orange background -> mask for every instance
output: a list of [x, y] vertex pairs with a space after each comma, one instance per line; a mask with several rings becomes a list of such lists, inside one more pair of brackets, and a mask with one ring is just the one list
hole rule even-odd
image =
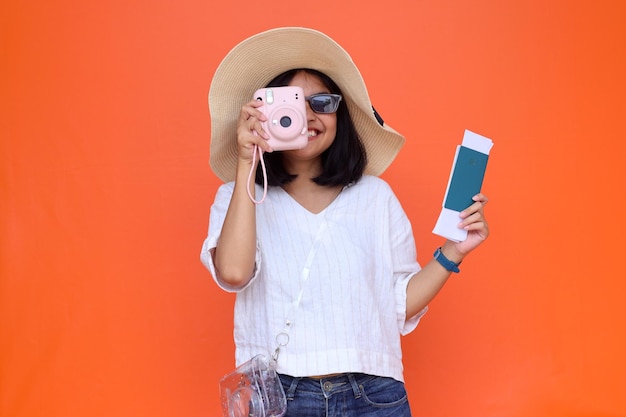
[[199, 261], [199, 250], [206, 233], [210, 205], [219, 182], [208, 167], [210, 123], [207, 107], [208, 86], [216, 66], [232, 45], [255, 33], [275, 26], [302, 25], [325, 31], [350, 52], [366, 79], [374, 105], [389, 124], [408, 138], [395, 164], [383, 175], [399, 196], [413, 224], [421, 263], [426, 263], [441, 239], [431, 234], [442, 200], [454, 151], [466, 127], [495, 140], [483, 190], [492, 198], [487, 210], [493, 236], [462, 265], [463, 272], [450, 281], [416, 331], [403, 339], [407, 385], [415, 416], [517, 417], [566, 416], [626, 416], [624, 225], [624, 118], [626, 107], [626, 4], [622, 1], [527, 0], [349, 1], [324, 0], [302, 3], [274, 0], [250, 2], [178, 1], [2, 1], [0, 20], [0, 416], [5, 417], [219, 416], [217, 380], [233, 368], [232, 296], [219, 291]]

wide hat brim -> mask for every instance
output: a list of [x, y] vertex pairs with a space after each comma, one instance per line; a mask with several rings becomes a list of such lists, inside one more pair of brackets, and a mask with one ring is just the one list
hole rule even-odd
[[242, 106], [252, 99], [253, 93], [259, 88], [264, 87], [279, 74], [295, 68], [308, 68], [317, 70], [329, 76], [340, 88], [352, 119], [366, 150], [368, 159], [365, 174], [379, 176], [395, 158], [405, 141], [404, 137], [387, 125], [379, 123], [374, 113], [364, 80], [349, 54], [331, 38], [316, 30], [297, 27], [286, 27], [269, 30], [253, 36], [241, 42], [228, 53], [217, 68], [211, 83], [208, 100], [211, 119], [210, 165], [215, 174], [224, 182], [233, 181], [235, 177], [237, 158], [236, 124]]

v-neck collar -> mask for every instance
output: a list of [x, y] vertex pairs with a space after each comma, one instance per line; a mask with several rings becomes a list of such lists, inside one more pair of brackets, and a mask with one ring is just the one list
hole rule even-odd
[[290, 194], [282, 187], [278, 187], [279, 189], [279, 193], [281, 194], [300, 210], [305, 211], [308, 215], [316, 217], [318, 216], [322, 216], [328, 211], [330, 207], [334, 206], [339, 199], [342, 194], [345, 190], [346, 187], [343, 187], [335, 197], [331, 200], [329, 204], [317, 213], [310, 210], [305, 207]]

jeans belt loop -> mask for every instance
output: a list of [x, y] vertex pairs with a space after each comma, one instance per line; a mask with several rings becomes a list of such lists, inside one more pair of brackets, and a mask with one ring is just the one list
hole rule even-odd
[[354, 374], [350, 373], [347, 375], [349, 380], [352, 387], [355, 398], [360, 398], [361, 396], [361, 391], [359, 387], [355, 377]]

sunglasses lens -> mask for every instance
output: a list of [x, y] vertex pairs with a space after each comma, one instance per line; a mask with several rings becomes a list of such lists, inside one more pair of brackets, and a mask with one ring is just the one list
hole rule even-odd
[[333, 113], [337, 111], [338, 106], [341, 99], [341, 95], [329, 94], [319, 94], [308, 97], [308, 99], [312, 110], [317, 113]]

